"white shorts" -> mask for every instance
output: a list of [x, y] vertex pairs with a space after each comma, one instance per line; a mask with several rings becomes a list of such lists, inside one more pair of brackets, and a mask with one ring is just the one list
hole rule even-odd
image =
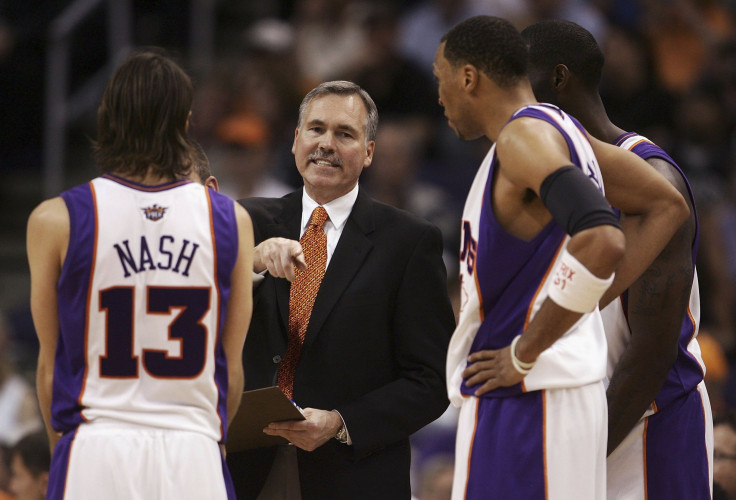
[[47, 499], [84, 500], [140, 500], [163, 499], [192, 500], [213, 499], [234, 499], [230, 477], [217, 442], [203, 434], [187, 431], [151, 428], [117, 423], [92, 423], [80, 425], [76, 431], [63, 436], [53, 453]]
[[455, 470], [452, 499], [483, 499], [568, 500], [572, 499], [605, 500], [606, 477], [607, 409], [602, 381], [582, 387], [533, 391], [518, 396], [490, 398], [465, 397], [460, 411], [456, 444]]

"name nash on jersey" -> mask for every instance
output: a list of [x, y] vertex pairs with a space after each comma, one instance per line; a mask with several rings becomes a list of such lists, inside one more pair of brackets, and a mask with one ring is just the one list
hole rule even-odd
[[150, 244], [145, 236], [141, 236], [140, 240], [139, 251], [134, 254], [127, 239], [113, 245], [118, 255], [125, 278], [134, 273], [153, 270], [168, 270], [188, 277], [190, 268], [200, 244], [184, 239], [178, 241], [172, 236], [164, 235], [159, 238], [158, 244]]

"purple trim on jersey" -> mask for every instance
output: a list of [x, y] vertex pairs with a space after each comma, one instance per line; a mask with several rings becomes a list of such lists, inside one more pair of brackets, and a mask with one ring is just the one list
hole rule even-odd
[[[480, 289], [484, 316], [469, 352], [490, 349], [499, 349], [509, 345], [512, 339], [523, 332], [529, 308], [559, 249], [567, 234], [553, 219], [531, 240], [527, 242], [508, 233], [498, 222], [492, 209], [492, 183], [497, 162], [494, 155], [486, 184], [478, 231], [477, 253], [474, 272]], [[580, 162], [567, 133], [556, 125], [551, 117], [542, 111], [531, 108], [524, 108], [513, 116], [511, 120], [524, 116], [537, 118], [556, 126], [571, 148], [572, 163], [581, 168]], [[501, 387], [487, 393], [483, 397], [502, 397], [523, 394], [522, 384], [507, 387]], [[460, 393], [471, 396], [477, 387], [469, 387], [463, 381]]]
[[706, 431], [702, 397], [697, 389], [671, 402], [668, 408], [648, 417], [646, 429], [646, 474], [647, 496], [648, 500], [677, 500], [710, 499], [710, 483], [705, 436]]
[[70, 237], [66, 256], [57, 286], [59, 319], [59, 331], [56, 355], [58, 362], [60, 356], [67, 357], [65, 361], [55, 363], [53, 378], [53, 390], [51, 410], [51, 422], [54, 429], [61, 432], [66, 432], [83, 422], [79, 400], [83, 389], [86, 366], [85, 351], [85, 340], [88, 297], [96, 239], [96, 215], [94, 195], [90, 183], [75, 187], [61, 194], [69, 212], [70, 226]]
[[72, 446], [76, 435], [77, 429], [63, 435], [55, 446], [50, 465], [46, 497], [47, 500], [63, 500], [69, 466], [69, 460]]
[[[528, 243], [506, 232], [497, 221], [492, 210], [491, 194], [493, 174], [496, 164], [494, 159], [489, 175], [484, 195], [487, 200], [481, 210], [475, 271], [482, 298], [484, 318], [473, 341], [470, 352], [488, 349], [499, 349], [509, 345], [512, 339], [523, 332], [527, 315], [538, 289], [566, 235], [565, 231], [553, 220]], [[502, 387], [488, 393], [483, 397], [502, 397], [523, 393], [521, 383], [508, 387]], [[464, 381], [461, 386], [462, 394], [471, 395], [477, 387], [468, 387]]]
[[544, 451], [544, 404], [542, 391], [535, 391], [512, 398], [478, 398], [477, 422], [471, 452], [465, 498], [469, 500], [508, 499], [542, 500], [546, 498]]
[[181, 179], [174, 181], [165, 182], [157, 185], [148, 185], [136, 182], [108, 173], [101, 176], [102, 177], [111, 180], [127, 187], [146, 192], [156, 192], [163, 191], [175, 188], [179, 186], [193, 182], [191, 179]]
[[227, 411], [228, 377], [227, 361], [221, 337], [224, 327], [231, 286], [231, 276], [238, 254], [238, 231], [233, 200], [213, 190], [208, 189], [212, 217], [213, 231], [216, 245], [217, 279], [218, 291], [220, 299], [219, 321], [215, 355], [215, 382], [219, 390], [218, 411], [222, 424], [222, 441], [226, 441], [227, 431]]
[[[654, 400], [658, 410], [665, 408], [674, 400], [695, 389], [704, 376], [701, 366], [688, 350], [688, 345], [693, 337], [696, 327], [689, 311], [685, 311], [679, 336], [677, 357], [662, 388]], [[683, 171], [663, 149], [648, 140], [642, 140], [632, 147], [631, 151], [643, 159], [658, 158], [668, 162], [677, 170], [684, 180], [695, 215], [696, 227], [695, 235], [692, 246], [691, 256], [693, 267], [696, 261], [699, 243], [699, 228], [694, 196], [688, 180]], [[614, 143], [619, 146], [626, 140], [638, 134], [630, 132], [620, 136]], [[629, 296], [625, 295], [625, 307]]]
[[[581, 167], [581, 163], [576, 150], [569, 136], [555, 121], [551, 119], [547, 113], [539, 109], [525, 107], [516, 112], [509, 121], [522, 117], [538, 118], [554, 126], [564, 138], [568, 146], [569, 151], [572, 163], [576, 166]], [[544, 107], [562, 116], [564, 116], [560, 109], [551, 105], [541, 105]], [[578, 121], [573, 119], [573, 122], [581, 131], [584, 135], [584, 130]], [[568, 117], [572, 118], [569, 114]]]
[[[693, 265], [695, 263], [699, 246], [699, 223], [694, 195], [690, 184], [684, 172], [674, 160], [661, 148], [655, 144], [647, 140], [638, 143], [630, 150], [645, 160], [652, 158], [659, 158], [669, 163], [679, 172], [685, 183], [693, 209], [695, 213], [696, 231], [695, 238], [693, 244]], [[639, 134], [632, 133], [622, 135], [616, 140], [615, 144], [619, 146], [623, 141], [632, 136]]]

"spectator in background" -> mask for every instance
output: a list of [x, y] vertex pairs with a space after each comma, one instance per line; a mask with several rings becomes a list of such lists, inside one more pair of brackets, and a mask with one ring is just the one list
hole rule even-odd
[[11, 466], [10, 461], [10, 448], [0, 444], [0, 500], [14, 500], [10, 493]]
[[300, 0], [296, 2], [294, 15], [291, 20], [294, 30], [294, 50], [301, 77], [299, 90], [303, 94], [322, 81], [338, 78], [344, 78], [344, 72], [356, 53], [360, 53], [365, 44], [364, 34], [361, 25], [361, 14], [359, 2], [340, 0]]
[[593, 36], [599, 44], [604, 44], [607, 34], [608, 24], [598, 8], [594, 6], [587, 0], [527, 0], [527, 4], [532, 22], [550, 19], [562, 19], [571, 21], [587, 29]]
[[699, 80], [711, 61], [713, 50], [720, 42], [733, 34], [736, 27], [733, 16], [724, 0], [678, 0], [646, 2], [646, 10], [641, 32], [647, 35], [651, 47], [655, 72], [660, 83], [669, 91], [677, 95], [686, 95]]
[[402, 54], [397, 48], [398, 34], [399, 9], [388, 1], [382, 0], [371, 5], [363, 24], [366, 40], [362, 51], [351, 60], [351, 67], [347, 68], [346, 75], [361, 86], [373, 97], [382, 119], [390, 119], [398, 115], [405, 119], [412, 118], [420, 121], [426, 129], [434, 124], [427, 121], [442, 118], [441, 108], [438, 106], [433, 82], [426, 69], [422, 67], [414, 60]]
[[710, 398], [712, 413], [716, 415], [725, 411], [729, 408], [726, 398], [726, 387], [729, 379], [730, 371], [728, 359], [721, 343], [714, 337], [709, 328], [701, 327], [697, 337], [697, 341], [700, 346], [702, 359], [706, 368], [705, 372], [704, 381]]
[[381, 146], [376, 148], [372, 165], [364, 174], [364, 184], [366, 191], [379, 201], [413, 213], [431, 222], [439, 227], [443, 235], [445, 262], [450, 276], [455, 276], [457, 271], [457, 258], [459, 243], [459, 225], [460, 211], [459, 206], [455, 206], [445, 191], [436, 185], [421, 180], [418, 175], [423, 162], [423, 151], [426, 146], [426, 138], [417, 130], [406, 124], [407, 119], [390, 118], [382, 122], [377, 132], [376, 143]]
[[714, 462], [713, 475], [714, 485], [717, 484], [728, 494], [728, 499], [736, 499], [736, 412], [732, 410], [717, 416], [714, 420]]
[[451, 500], [454, 466], [454, 461], [452, 455], [437, 454], [427, 459], [420, 469], [418, 476], [418, 480], [417, 491], [415, 496], [417, 500]]
[[397, 42], [399, 52], [413, 61], [429, 75], [431, 74], [437, 42], [452, 26], [466, 18], [483, 13], [486, 9], [480, 7], [469, 0], [422, 0], [408, 10], [401, 16]]
[[273, 174], [274, 149], [273, 151], [271, 132], [266, 121], [256, 114], [244, 111], [224, 118], [215, 129], [215, 140], [210, 149], [211, 160], [218, 166], [218, 177], [222, 192], [234, 199], [253, 196], [280, 197], [294, 189]]
[[43, 424], [36, 396], [33, 388], [26, 378], [17, 371], [15, 366], [8, 324], [2, 312], [0, 312], [0, 446], [13, 446], [19, 438], [27, 433], [43, 429]]
[[601, 78], [600, 93], [611, 121], [626, 130], [635, 130], [659, 144], [669, 144], [671, 140], [672, 108], [675, 99], [655, 82], [651, 62], [651, 57], [644, 38], [640, 34], [613, 27], [608, 30], [605, 43], [599, 44], [604, 51], [605, 63]]
[[10, 488], [15, 500], [45, 500], [49, 478], [50, 454], [48, 442], [44, 431], [25, 435], [10, 451], [11, 465], [11, 473]]

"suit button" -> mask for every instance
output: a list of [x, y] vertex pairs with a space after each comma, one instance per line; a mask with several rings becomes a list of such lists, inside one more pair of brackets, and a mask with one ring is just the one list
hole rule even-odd
[[282, 357], [279, 355], [277, 355], [273, 357], [272, 360], [274, 364], [278, 364], [282, 361]]

